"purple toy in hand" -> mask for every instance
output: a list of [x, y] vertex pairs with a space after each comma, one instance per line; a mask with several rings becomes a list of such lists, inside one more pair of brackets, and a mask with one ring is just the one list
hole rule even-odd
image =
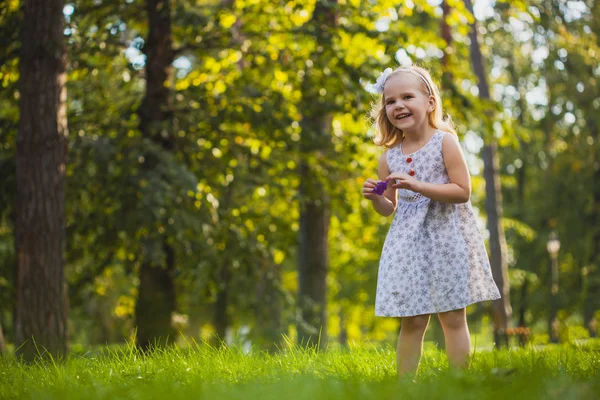
[[386, 181], [377, 181], [376, 186], [372, 192], [378, 195], [382, 195], [385, 191], [387, 188], [388, 182]]

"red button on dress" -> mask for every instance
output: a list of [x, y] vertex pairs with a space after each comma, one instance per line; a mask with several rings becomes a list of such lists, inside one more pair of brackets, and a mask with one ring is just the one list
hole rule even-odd
[[410, 170], [409, 173], [410, 176], [414, 176], [415, 175], [415, 171], [414, 170]]
[[407, 163], [411, 163], [413, 161], [411, 157], [408, 157], [406, 160]]

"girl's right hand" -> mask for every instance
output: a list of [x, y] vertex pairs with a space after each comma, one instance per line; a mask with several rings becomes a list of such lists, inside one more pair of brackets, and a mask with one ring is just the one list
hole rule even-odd
[[376, 188], [377, 181], [369, 178], [364, 182], [362, 189], [362, 191], [363, 197], [369, 200], [373, 200], [380, 196], [372, 192]]

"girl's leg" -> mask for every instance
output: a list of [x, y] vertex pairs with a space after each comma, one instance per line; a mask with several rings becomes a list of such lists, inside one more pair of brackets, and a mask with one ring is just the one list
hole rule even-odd
[[404, 317], [402, 318], [400, 334], [398, 339], [397, 348], [397, 369], [398, 375], [404, 375], [410, 373], [416, 373], [422, 353], [424, 335], [430, 319], [430, 315], [417, 315], [419, 316]]
[[439, 313], [437, 314], [444, 332], [447, 353], [450, 365], [457, 367], [467, 367], [470, 353], [470, 337], [466, 317], [466, 308], [462, 309]]

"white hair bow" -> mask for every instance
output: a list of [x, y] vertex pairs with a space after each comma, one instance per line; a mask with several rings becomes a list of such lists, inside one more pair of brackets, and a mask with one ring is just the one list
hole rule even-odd
[[390, 74], [393, 72], [392, 68], [386, 68], [381, 74], [374, 85], [373, 86], [377, 93], [382, 94], [383, 92], [385, 83]]

